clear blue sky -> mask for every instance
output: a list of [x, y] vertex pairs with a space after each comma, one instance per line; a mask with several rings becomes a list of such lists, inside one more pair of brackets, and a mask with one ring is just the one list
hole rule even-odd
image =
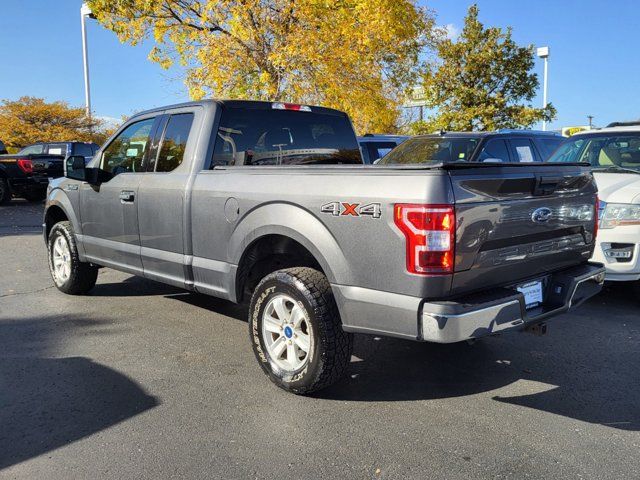
[[[639, 34], [640, 3], [636, 0], [603, 1], [599, 0], [528, 1], [524, 0], [478, 0], [481, 20], [487, 25], [512, 26], [515, 40], [522, 44], [549, 45], [551, 49], [549, 68], [549, 100], [558, 108], [558, 117], [551, 128], [587, 123], [586, 114], [594, 115], [596, 125], [603, 125], [611, 121], [640, 118], [640, 45]], [[23, 95], [44, 97], [49, 100], [65, 100], [74, 105], [83, 105], [84, 99], [79, 11], [81, 0], [2, 0], [0, 19], [0, 57], [3, 73], [0, 77], [0, 98], [13, 99]], [[94, 21], [88, 21], [93, 110], [98, 115], [118, 118], [146, 108], [186, 100], [187, 95], [178, 70], [165, 71], [146, 59], [150, 44], [133, 47], [120, 44], [114, 34], [103, 29]], [[471, 1], [451, 0], [421, 0], [421, 4], [426, 5], [436, 11], [439, 25], [452, 25], [454, 31], [462, 26], [463, 18]], [[535, 69], [542, 77], [542, 65], [539, 61]]]

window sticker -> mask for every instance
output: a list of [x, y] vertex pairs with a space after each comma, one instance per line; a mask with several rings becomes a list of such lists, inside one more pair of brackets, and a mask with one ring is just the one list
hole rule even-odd
[[516, 149], [520, 162], [534, 162], [534, 161], [531, 149], [529, 146], [516, 146]]

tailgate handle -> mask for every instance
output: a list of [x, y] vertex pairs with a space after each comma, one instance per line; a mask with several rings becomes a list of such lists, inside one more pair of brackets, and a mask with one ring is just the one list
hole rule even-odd
[[533, 195], [548, 195], [554, 193], [560, 183], [563, 179], [563, 177], [555, 176], [545, 176], [537, 175]]

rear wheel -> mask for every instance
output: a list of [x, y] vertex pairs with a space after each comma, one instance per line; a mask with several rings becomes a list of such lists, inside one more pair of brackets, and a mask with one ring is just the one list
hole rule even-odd
[[350, 360], [353, 342], [352, 335], [343, 331], [336, 304], [328, 281], [322, 273], [311, 268], [297, 267], [277, 271], [265, 277], [256, 288], [251, 300], [249, 315], [249, 333], [256, 358], [267, 375], [279, 387], [296, 394], [307, 394], [327, 387], [340, 379], [346, 371]]
[[0, 178], [0, 205], [5, 205], [9, 203], [11, 199], [11, 190], [8, 182], [6, 178]]
[[85, 294], [94, 287], [97, 280], [98, 267], [79, 260], [75, 238], [70, 221], [62, 221], [53, 226], [48, 238], [48, 251], [50, 272], [55, 285], [61, 291], [68, 294], [77, 295]]

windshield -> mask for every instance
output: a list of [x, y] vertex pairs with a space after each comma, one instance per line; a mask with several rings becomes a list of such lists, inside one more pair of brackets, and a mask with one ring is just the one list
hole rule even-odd
[[362, 164], [362, 159], [354, 131], [346, 115], [326, 113], [284, 110], [227, 108], [223, 110], [214, 150], [213, 165], [261, 165]]
[[403, 164], [453, 163], [454, 162], [466, 161], [471, 157], [480, 139], [472, 138], [432, 137], [424, 137], [415, 137], [407, 140], [381, 158], [378, 164], [386, 165]]
[[584, 135], [567, 140], [547, 161], [551, 162], [587, 162], [596, 170], [632, 170], [640, 172], [640, 133], [618, 135]]

